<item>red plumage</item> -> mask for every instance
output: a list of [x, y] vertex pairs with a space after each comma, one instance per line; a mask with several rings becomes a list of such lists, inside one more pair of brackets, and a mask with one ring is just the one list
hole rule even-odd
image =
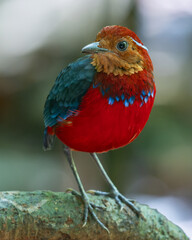
[[[155, 88], [152, 90], [150, 85], [147, 85], [144, 80], [145, 71], [138, 74], [137, 78], [138, 82], [142, 75], [143, 85], [141, 83], [138, 89], [137, 81], [134, 82], [136, 87], [130, 87], [129, 82], [132, 82], [128, 76], [120, 77], [115, 77], [121, 79], [115, 89], [112, 85], [112, 91], [116, 90], [115, 93], [120, 95], [124, 92], [125, 98], [127, 93], [131, 93], [136, 96], [135, 103], [126, 107], [124, 106], [123, 101], [115, 101], [112, 106], [108, 102], [108, 98], [102, 94], [99, 88], [93, 88], [91, 87], [83, 98], [82, 102], [79, 108], [78, 116], [74, 116], [68, 119], [71, 124], [61, 123], [56, 127], [55, 132], [58, 138], [64, 143], [72, 149], [87, 152], [103, 152], [124, 146], [133, 141], [139, 134], [144, 127], [148, 119], [154, 102]], [[151, 96], [146, 103], [142, 105], [142, 101], [139, 94], [140, 89], [145, 89], [146, 92], [150, 91], [154, 91], [153, 97]], [[125, 86], [123, 89], [119, 88], [123, 85], [123, 81]], [[106, 80], [102, 75], [97, 78], [103, 77], [102, 79]], [[134, 74], [131, 78], [135, 78]], [[110, 78], [112, 82], [114, 78]], [[115, 82], [117, 84], [117, 78]]]

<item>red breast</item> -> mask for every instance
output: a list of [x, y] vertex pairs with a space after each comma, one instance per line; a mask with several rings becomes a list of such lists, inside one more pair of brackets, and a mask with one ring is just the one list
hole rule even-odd
[[155, 85], [153, 95], [149, 97], [146, 103], [136, 99], [133, 104], [129, 104], [127, 108], [122, 100], [116, 101], [111, 105], [106, 97], [102, 95], [101, 91], [97, 88], [90, 88], [84, 97], [80, 106], [78, 114], [68, 119], [68, 124], [64, 122], [58, 125], [55, 130], [56, 135], [61, 141], [72, 149], [79, 151], [90, 152], [103, 152], [124, 146], [133, 141], [137, 137], [144, 127], [148, 119], [154, 102], [155, 91]]

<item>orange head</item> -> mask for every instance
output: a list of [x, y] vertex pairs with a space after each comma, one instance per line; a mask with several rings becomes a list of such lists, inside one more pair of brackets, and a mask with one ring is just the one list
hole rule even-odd
[[93, 58], [92, 65], [96, 67], [97, 72], [103, 72], [108, 74], [112, 73], [116, 76], [118, 75], [122, 76], [123, 75], [131, 75], [145, 69], [150, 72], [152, 72], [153, 68], [151, 60], [148, 54], [148, 51], [136, 34], [132, 31], [125, 27], [115, 25], [111, 26], [106, 26], [97, 34], [96, 41], [84, 47], [82, 50], [83, 53], [91, 53]]

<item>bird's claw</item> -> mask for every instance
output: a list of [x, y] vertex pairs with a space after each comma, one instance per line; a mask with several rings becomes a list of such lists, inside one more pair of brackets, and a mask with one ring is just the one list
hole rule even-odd
[[71, 193], [76, 196], [81, 198], [84, 204], [84, 219], [82, 227], [85, 227], [87, 223], [88, 217], [89, 212], [99, 225], [109, 233], [109, 231], [107, 227], [101, 222], [97, 216], [94, 211], [94, 209], [98, 210], [102, 211], [100, 210], [105, 210], [106, 208], [107, 207], [103, 207], [95, 204], [89, 201], [88, 196], [85, 194], [81, 195], [80, 193], [73, 189], [69, 188], [65, 191], [68, 193]]
[[81, 194], [77, 191], [71, 188], [69, 188], [64, 192], [69, 193], [70, 193], [76, 196], [81, 197]]
[[87, 193], [94, 195], [100, 195], [105, 196], [109, 196], [110, 193], [109, 192], [105, 192], [96, 190], [88, 190]]
[[[69, 188], [65, 191], [67, 193], [71, 193], [76, 196], [81, 198], [82, 197], [80, 193], [77, 191], [71, 188]], [[98, 210], [106, 210], [106, 207], [97, 205], [93, 203], [90, 203], [91, 207]], [[89, 193], [89, 191], [86, 192]]]
[[107, 196], [113, 198], [116, 202], [120, 208], [120, 210], [121, 212], [124, 208], [125, 210], [124, 204], [130, 208], [137, 216], [138, 217], [142, 217], [140, 218], [145, 219], [140, 210], [134, 205], [135, 201], [131, 199], [131, 200], [128, 199], [124, 196], [118, 191], [116, 190], [109, 192], [105, 192], [93, 190], [89, 190], [88, 193], [90, 193], [94, 195], [98, 195]]
[[94, 204], [90, 202], [87, 196], [88, 195], [84, 195], [83, 194], [82, 199], [84, 203], [84, 221], [83, 226], [84, 228], [87, 223], [88, 215], [89, 211], [90, 213], [97, 223], [104, 229], [109, 233], [109, 231], [107, 227], [101, 222], [97, 216], [94, 211], [94, 208], [100, 210], [104, 210], [105, 208]]

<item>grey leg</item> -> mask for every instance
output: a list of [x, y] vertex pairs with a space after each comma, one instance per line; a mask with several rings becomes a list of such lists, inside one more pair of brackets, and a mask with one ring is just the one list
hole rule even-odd
[[85, 226], [87, 222], [88, 214], [89, 211], [93, 217], [99, 225], [107, 231], [109, 232], [108, 228], [99, 220], [93, 209], [94, 205], [89, 201], [87, 194], [85, 191], [81, 181], [77, 170], [74, 162], [70, 148], [66, 146], [64, 146], [64, 152], [66, 156], [73, 173], [79, 188], [81, 194], [82, 200], [84, 204], [84, 222], [83, 226]]
[[122, 203], [126, 204], [137, 216], [142, 216], [142, 215], [139, 210], [139, 209], [136, 208], [132, 201], [128, 200], [126, 197], [121, 194], [111, 180], [104, 169], [96, 153], [90, 153], [90, 154], [95, 161], [101, 172], [105, 179], [108, 183], [110, 185], [111, 191], [109, 193], [105, 192], [91, 190], [90, 192], [95, 194], [98, 195], [103, 195], [108, 196], [112, 198], [114, 198], [117, 203], [121, 208], [122, 210], [123, 206]]

